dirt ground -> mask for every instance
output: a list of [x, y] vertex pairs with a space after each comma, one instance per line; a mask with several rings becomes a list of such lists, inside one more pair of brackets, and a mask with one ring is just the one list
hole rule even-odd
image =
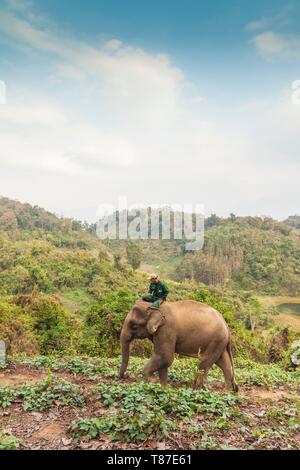
[[[80, 449], [90, 449], [94, 450], [109, 449], [195, 449], [193, 440], [186, 430], [187, 423], [180, 422], [176, 432], [171, 432], [169, 437], [162, 442], [158, 442], [151, 438], [142, 443], [136, 443], [114, 442], [109, 435], [103, 434], [95, 439], [84, 439], [80, 442], [74, 438], [70, 431], [70, 426], [73, 421], [79, 418], [100, 417], [108, 412], [113, 410], [102, 405], [99, 400], [93, 400], [89, 393], [89, 389], [94, 383], [85, 376], [80, 374], [75, 376], [67, 372], [55, 372], [56, 376], [61, 377], [80, 386], [86, 398], [86, 405], [82, 407], [62, 406], [58, 403], [45, 412], [24, 411], [21, 403], [16, 403], [5, 409], [0, 409], [0, 432], [17, 437], [20, 441], [22, 449], [57, 449], [61, 450]], [[239, 408], [243, 415], [251, 421], [251, 425], [244, 424], [243, 434], [240, 426], [235, 423], [228, 429], [218, 429], [213, 433], [221, 448], [238, 449], [300, 449], [300, 431], [296, 430], [285, 436], [265, 436], [263, 429], [272, 424], [267, 417], [268, 411], [272, 408], [288, 408], [292, 400], [300, 398], [297, 392], [286, 387], [270, 388], [254, 387], [241, 387], [239, 392], [244, 398]], [[13, 386], [25, 384], [35, 384], [47, 376], [47, 370], [34, 369], [29, 366], [19, 365], [12, 365], [9, 369], [0, 372], [0, 387]], [[197, 424], [205, 422], [206, 416], [200, 413], [190, 419], [188, 424]], [[223, 389], [221, 382], [214, 381], [209, 384], [210, 389], [217, 390]], [[102, 378], [101, 381], [110, 382], [115, 380]]]

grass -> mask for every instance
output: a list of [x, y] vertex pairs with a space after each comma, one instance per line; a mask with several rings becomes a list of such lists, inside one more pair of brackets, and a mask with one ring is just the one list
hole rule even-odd
[[272, 388], [275, 388], [280, 385], [285, 385], [290, 386], [293, 388], [300, 384], [300, 372], [299, 368], [294, 371], [287, 371], [285, 370], [277, 364], [261, 364], [250, 360], [238, 359], [236, 362], [236, 379], [239, 384], [249, 386], [263, 386]]
[[149, 260], [144, 260], [140, 268], [142, 270], [148, 273], [153, 272], [157, 272], [160, 277], [165, 278], [169, 278], [175, 272], [176, 268], [181, 261], [182, 261], [182, 257], [180, 256], [174, 256], [168, 260], [154, 259], [156, 260], [147, 259]]
[[259, 299], [265, 308], [275, 307], [281, 304], [288, 303], [299, 303], [300, 305], [300, 297], [284, 296], [258, 296]]
[[[300, 297], [282, 296], [260, 296], [259, 299], [264, 307], [268, 309], [272, 308], [276, 308], [278, 306], [282, 304], [300, 304]], [[276, 325], [282, 328], [287, 327], [291, 328], [294, 332], [300, 332], [300, 317], [289, 313], [280, 313], [278, 310], [278, 314], [274, 315], [274, 321]]]
[[275, 323], [275, 324], [282, 328], [288, 327], [292, 329], [294, 331], [298, 333], [300, 332], [300, 317], [298, 316], [293, 315], [285, 313], [281, 313], [277, 315], [276, 314]]
[[64, 305], [69, 311], [74, 313], [83, 311], [89, 306], [91, 299], [87, 293], [82, 289], [66, 289], [59, 292], [59, 297]]

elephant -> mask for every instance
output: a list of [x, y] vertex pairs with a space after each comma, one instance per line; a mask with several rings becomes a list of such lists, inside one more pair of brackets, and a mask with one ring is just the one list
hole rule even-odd
[[134, 303], [132, 308], [124, 320], [120, 336], [120, 341], [122, 357], [122, 361], [119, 373], [119, 378], [123, 378], [127, 368], [129, 359], [130, 342], [135, 339], [150, 339], [153, 343], [153, 352], [151, 357], [144, 367], [144, 378], [147, 382], [151, 375], [157, 371], [159, 376], [160, 382], [163, 387], [167, 386], [168, 369], [173, 362], [175, 353], [185, 356], [200, 357], [199, 372], [195, 382], [195, 388], [203, 388], [210, 368], [215, 362], [222, 370], [224, 375], [226, 389], [238, 392], [238, 387], [235, 382], [230, 331], [223, 317], [217, 310], [206, 304], [191, 300], [187, 300], [171, 302], [167, 301], [162, 303], [159, 310], [152, 309], [147, 302], [139, 300]]

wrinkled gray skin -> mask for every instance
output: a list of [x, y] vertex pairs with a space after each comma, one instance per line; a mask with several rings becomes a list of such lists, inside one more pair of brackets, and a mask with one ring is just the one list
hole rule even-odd
[[231, 348], [230, 333], [227, 325], [221, 314], [208, 305], [188, 300], [189, 301], [165, 302], [159, 307], [163, 315], [158, 311], [149, 309], [149, 303], [142, 301], [136, 301], [131, 310], [126, 317], [123, 324], [120, 341], [121, 345], [122, 361], [119, 374], [120, 378], [124, 377], [128, 364], [129, 358], [130, 342], [134, 339], [141, 339], [148, 338], [154, 343], [153, 354], [144, 367], [144, 377], [147, 381], [153, 373], [158, 371], [161, 386], [167, 386], [167, 372], [174, 359], [175, 352], [185, 356], [198, 357], [200, 351], [200, 372], [195, 383], [196, 388], [201, 388], [204, 384], [210, 367], [215, 363], [222, 369], [227, 389], [237, 391], [238, 388], [234, 380], [234, 372]]

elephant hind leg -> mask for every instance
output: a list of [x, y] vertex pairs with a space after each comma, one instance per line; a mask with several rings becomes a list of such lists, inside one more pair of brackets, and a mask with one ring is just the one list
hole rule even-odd
[[200, 358], [200, 362], [199, 367], [200, 371], [196, 379], [194, 387], [197, 388], [202, 388], [204, 385], [206, 381], [209, 370], [212, 366], [218, 359], [220, 355], [219, 349], [215, 343], [213, 343], [209, 345], [209, 346], [206, 350], [201, 352]]
[[168, 368], [169, 367], [164, 367], [166, 368], [159, 369], [158, 372], [161, 386], [163, 387], [167, 387]]
[[225, 349], [223, 353], [219, 359], [216, 363], [221, 369], [223, 372], [225, 380], [225, 385], [227, 390], [232, 390], [236, 392], [238, 391], [238, 387], [234, 381], [233, 371], [231, 362], [230, 357], [226, 349]]

